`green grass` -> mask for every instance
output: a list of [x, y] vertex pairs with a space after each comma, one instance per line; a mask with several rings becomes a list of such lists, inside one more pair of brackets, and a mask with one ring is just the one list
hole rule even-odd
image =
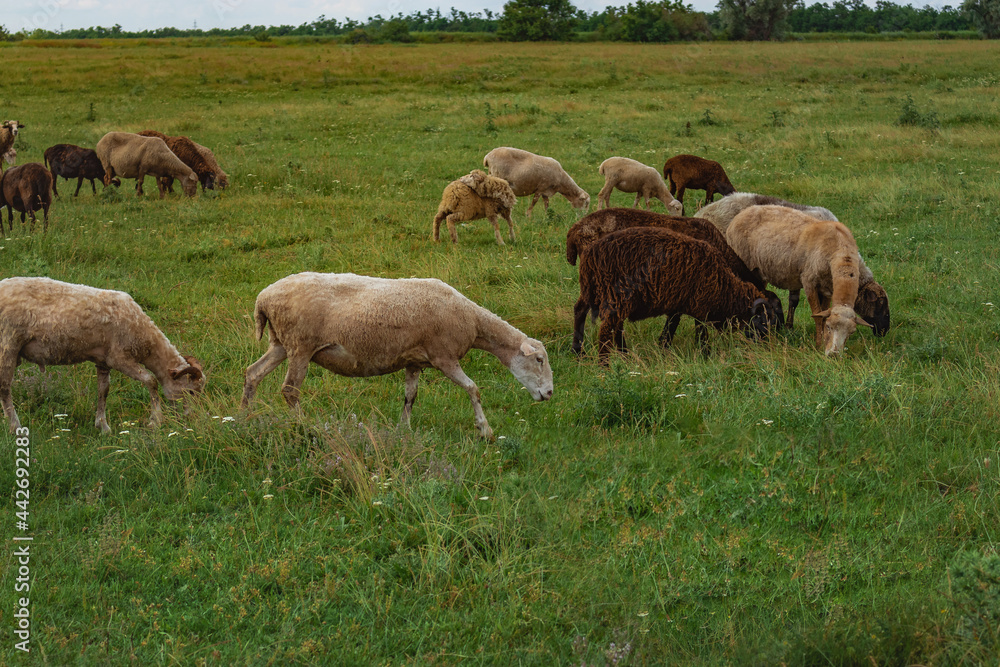
[[[131, 181], [97, 196], [62, 185], [46, 237], [19, 225], [0, 242], [0, 276], [35, 275], [129, 291], [181, 350], [206, 361], [207, 394], [191, 416], [172, 413], [163, 429], [147, 429], [148, 397], [138, 384], [113, 373], [108, 411], [115, 435], [102, 438], [92, 424], [96, 386], [93, 367], [20, 368], [13, 393], [22, 422], [31, 428], [32, 652], [28, 659], [5, 642], [0, 661], [12, 664], [455, 664], [994, 664], [1000, 645], [996, 632], [1000, 386], [998, 291], [1000, 55], [986, 42], [617, 45], [456, 44], [364, 47], [166, 39], [162, 42], [95, 42], [96, 49], [0, 45], [6, 72], [0, 83], [2, 114], [26, 123], [18, 143], [18, 163], [37, 160], [54, 143], [93, 145], [106, 131], [156, 129], [212, 146], [233, 186], [195, 199], [134, 197]], [[458, 246], [430, 242], [431, 221], [444, 186], [504, 144], [555, 156], [593, 197], [602, 184], [597, 165], [616, 154], [659, 167], [671, 154], [695, 153], [721, 162], [738, 188], [831, 208], [854, 232], [863, 255], [890, 296], [893, 328], [882, 340], [862, 331], [849, 338], [845, 358], [830, 361], [814, 348], [811, 319], [800, 308], [797, 328], [757, 345], [731, 333], [712, 334], [710, 359], [702, 359], [688, 319], [668, 352], [656, 347], [660, 320], [628, 324], [631, 355], [600, 368], [591, 324], [582, 360], [569, 352], [577, 270], [564, 262], [565, 232], [576, 218], [562, 197], [529, 221], [516, 209], [517, 243], [498, 248], [486, 220], [461, 226]], [[435, 372], [425, 373], [411, 431], [401, 431], [402, 376], [352, 380], [311, 370], [303, 388], [303, 415], [290, 415], [278, 393], [283, 367], [263, 381], [253, 413], [238, 413], [244, 369], [265, 351], [251, 334], [255, 294], [284, 275], [305, 270], [441, 278], [547, 345], [555, 375], [554, 399], [536, 404], [494, 357], [473, 350], [462, 365], [480, 387], [496, 443], [478, 441], [466, 393]], [[0, 598], [13, 608], [15, 569], [9, 557], [0, 568]], [[0, 489], [14, 489], [14, 461], [0, 467]]]

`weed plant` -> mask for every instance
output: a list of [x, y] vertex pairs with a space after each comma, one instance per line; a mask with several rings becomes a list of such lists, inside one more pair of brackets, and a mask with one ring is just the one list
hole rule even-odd
[[[0, 277], [32, 274], [130, 292], [181, 351], [206, 361], [208, 390], [188, 415], [173, 409], [162, 428], [148, 428], [148, 392], [114, 372], [107, 410], [115, 432], [103, 438], [92, 424], [97, 384], [93, 367], [18, 368], [13, 393], [22, 422], [31, 428], [32, 664], [842, 664], [995, 664], [1000, 442], [1000, 278], [998, 274], [1000, 54], [985, 41], [665, 45], [493, 43], [373, 45], [357, 44], [312, 40], [182, 40], [0, 44], [6, 69], [0, 88], [4, 116], [23, 121], [17, 162], [41, 161], [44, 148], [60, 142], [93, 147], [106, 131], [156, 129], [209, 145], [230, 177], [230, 188], [192, 198], [136, 196], [131, 185], [56, 199], [47, 236], [18, 223], [0, 239]], [[626, 155], [654, 166], [674, 154], [693, 153], [721, 162], [738, 188], [829, 208], [849, 227], [892, 304], [892, 327], [883, 339], [857, 331], [841, 359], [826, 359], [814, 346], [810, 317], [758, 344], [732, 332], [712, 332], [707, 360], [686, 317], [668, 351], [656, 345], [661, 320], [625, 324], [631, 353], [600, 367], [592, 326], [579, 359], [569, 350], [578, 271], [564, 261], [565, 232], [577, 217], [561, 196], [528, 220], [515, 208], [518, 241], [498, 248], [486, 220], [464, 224], [458, 246], [430, 241], [431, 222], [443, 188], [504, 144], [555, 157], [592, 197], [603, 184], [596, 167], [610, 155]], [[410, 430], [400, 429], [403, 377], [348, 379], [310, 368], [297, 414], [279, 396], [283, 367], [263, 381], [253, 411], [239, 412], [244, 370], [266, 347], [253, 338], [252, 307], [258, 291], [281, 277], [304, 270], [440, 278], [546, 344], [556, 377], [553, 400], [535, 404], [496, 358], [473, 350], [462, 366], [477, 383], [497, 441], [478, 441], [466, 393], [434, 371], [424, 372]], [[0, 565], [2, 609], [13, 609], [15, 560]], [[0, 664], [26, 664], [12, 646], [8, 612]], [[14, 490], [13, 457], [0, 468], [0, 489]], [[613, 205], [630, 205], [632, 196], [616, 192]]]

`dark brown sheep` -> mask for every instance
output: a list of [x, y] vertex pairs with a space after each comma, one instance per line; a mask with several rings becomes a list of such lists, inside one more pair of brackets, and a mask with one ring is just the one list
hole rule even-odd
[[712, 202], [716, 193], [726, 196], [736, 191], [721, 165], [717, 162], [686, 154], [681, 154], [667, 160], [663, 169], [663, 175], [669, 186], [670, 191], [683, 206], [683, 197], [686, 189], [702, 190], [706, 191], [706, 205]]
[[[602, 319], [598, 337], [599, 357], [604, 364], [613, 346], [623, 353], [626, 349], [623, 333], [624, 320], [634, 321], [664, 315], [686, 314], [695, 318], [703, 352], [707, 354], [707, 323], [719, 328], [733, 323], [753, 334], [765, 336], [781, 322], [780, 302], [775, 295], [770, 298], [752, 283], [740, 279], [729, 267], [722, 254], [710, 244], [664, 228], [638, 227], [612, 233], [598, 241], [582, 256], [580, 266], [580, 296], [574, 308], [574, 334], [572, 348], [577, 354], [582, 351], [585, 320], [588, 313], [594, 313]], [[674, 332], [665, 329], [659, 341], [666, 347], [670, 344]]]
[[[137, 133], [141, 136], [157, 137], [163, 140], [177, 157], [196, 173], [203, 190], [215, 188], [216, 171], [205, 159], [193, 141], [185, 136], [169, 136], [154, 130], [147, 130]], [[173, 177], [164, 176], [160, 178], [162, 187], [173, 193]]]
[[[84, 180], [89, 180], [94, 194], [96, 195], [95, 179], [104, 179], [104, 169], [95, 151], [70, 144], [57, 144], [47, 149], [44, 153], [44, 163], [53, 175], [53, 193], [58, 197], [57, 184], [57, 177], [61, 176], [67, 179], [78, 178], [78, 184], [73, 196], [77, 196]], [[121, 184], [117, 178], [112, 181], [115, 185]]]
[[[649, 227], [664, 228], [706, 242], [720, 252], [729, 268], [742, 280], [750, 282], [765, 293], [766, 297], [777, 299], [775, 294], [766, 290], [766, 284], [758, 273], [752, 272], [728, 244], [724, 236], [711, 222], [698, 218], [673, 216], [632, 208], [611, 208], [594, 212], [586, 216], [571, 227], [567, 234], [567, 261], [575, 266], [578, 254], [582, 256], [591, 245], [608, 234], [624, 229], [636, 227]], [[661, 339], [670, 340], [680, 321], [680, 313], [667, 318]]]
[[[13, 231], [13, 210], [21, 212], [21, 222], [25, 223], [25, 212], [30, 216], [32, 230], [36, 218], [34, 212], [40, 209], [44, 210], [44, 226], [43, 231], [47, 232], [48, 212], [52, 199], [51, 195], [53, 178], [51, 174], [41, 163], [28, 163], [8, 169], [0, 179], [0, 209], [7, 207], [10, 230]], [[0, 217], [0, 231], [2, 231], [2, 217]]]

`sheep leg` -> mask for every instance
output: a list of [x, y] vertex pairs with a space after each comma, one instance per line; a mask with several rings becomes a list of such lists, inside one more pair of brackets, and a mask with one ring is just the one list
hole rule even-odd
[[544, 208], [547, 212], [549, 208], [549, 200], [548, 196], [542, 195], [542, 199]]
[[241, 405], [242, 410], [248, 408], [253, 399], [259, 383], [283, 361], [287, 358], [287, 352], [283, 346], [272, 343], [265, 354], [256, 362], [247, 368], [245, 372], [245, 384]]
[[[94, 179], [87, 179], [89, 180], [92, 187], [92, 191], [95, 196], [96, 194], [96, 185], [94, 181]], [[78, 186], [77, 192], [79, 191], [79, 187]]]
[[95, 417], [95, 427], [99, 429], [105, 434], [111, 433], [111, 429], [106, 418], [106, 403], [110, 386], [110, 369], [105, 365], [99, 363], [96, 364], [98, 384], [98, 398]]
[[603, 365], [607, 365], [610, 352], [615, 349], [623, 353], [627, 353], [627, 346], [626, 346], [622, 329], [623, 325], [623, 319], [613, 312], [602, 318], [598, 336], [599, 362]]
[[432, 237], [435, 242], [440, 242], [440, 226], [445, 217], [445, 213], [440, 213], [435, 216], [433, 222], [432, 233]]
[[409, 428], [412, 409], [417, 397], [418, 383], [419, 377], [422, 369], [418, 367], [406, 367], [404, 371], [405, 375], [405, 383], [404, 404], [400, 422]]
[[448, 378], [468, 392], [473, 407], [476, 426], [480, 434], [484, 439], [493, 440], [493, 432], [488, 423], [481, 404], [479, 389], [473, 380], [464, 373], [457, 361], [446, 361], [432, 364], [437, 368]]
[[306, 376], [310, 359], [308, 356], [290, 356], [288, 359], [288, 365], [286, 374], [281, 391], [282, 394], [290, 408], [299, 410], [300, 388]]
[[114, 359], [110, 357], [105, 360], [106, 365], [143, 384], [150, 393], [151, 405], [150, 427], [158, 426], [162, 421], [162, 401], [158, 389], [158, 383], [155, 376], [140, 365], [137, 361], [127, 358], [118, 358]]
[[[13, 405], [11, 389], [14, 374], [17, 366], [18, 358], [18, 352], [5, 350], [0, 357], [0, 405], [2, 405], [3, 411], [10, 423], [10, 429], [11, 433], [16, 433], [16, 431], [21, 425]], [[2, 225], [2, 217], [0, 217], [0, 225]]]
[[574, 310], [574, 330], [572, 346], [572, 351], [578, 355], [582, 353], [582, 349], [586, 319], [590, 306], [585, 302], [583, 298], [580, 298], [575, 305]]
[[[496, 240], [499, 245], [505, 245], [500, 232], [499, 227], [497, 220], [497, 216], [495, 214], [488, 217], [489, 222], [491, 223], [494, 229], [495, 237]], [[511, 231], [513, 231], [512, 223], [511, 225]]]
[[796, 289], [794, 290], [789, 290], [788, 306], [789, 310], [787, 318], [786, 327], [791, 329], [793, 326], [794, 313], [800, 299], [800, 290]]
[[137, 196], [143, 196], [144, 192], [143, 191], [143, 182], [145, 177], [145, 173], [140, 173], [136, 179], [137, 184], [136, 185], [136, 190]]
[[[464, 221], [461, 215], [457, 213], [452, 213], [445, 218], [450, 237], [453, 243], [457, 243], [457, 234], [456, 223]], [[501, 239], [500, 242], [502, 246], [502, 239]], [[499, 232], [497, 232], [498, 236]]]
[[825, 337], [825, 318], [816, 314], [824, 311], [824, 306], [822, 297], [818, 290], [813, 286], [805, 286], [807, 300], [813, 314], [812, 316], [816, 325], [815, 342], [816, 346], [823, 346]]
[[[78, 196], [80, 190], [84, 179], [83, 175], [78, 178], [78, 184], [73, 196], [75, 197]], [[96, 195], [96, 188], [94, 185], [94, 192]], [[93, 187], [93, 180], [90, 181]], [[55, 185], [55, 178], [54, 181], [53, 185]]]
[[598, 194], [598, 209], [610, 207], [610, 196], [614, 189], [613, 185], [606, 183], [602, 188]]
[[666, 348], [670, 346], [681, 318], [681, 314], [677, 313], [674, 313], [668, 316], [663, 329], [659, 338], [659, 341], [662, 347]]
[[[639, 201], [642, 196], [642, 192], [637, 192], [635, 198], [633, 205], [633, 208], [637, 208], [639, 204]], [[648, 199], [645, 200], [647, 209], [648, 209]]]
[[710, 351], [708, 345], [708, 329], [705, 323], [700, 321], [696, 321], [695, 326], [703, 358], [708, 358], [710, 355]]
[[683, 198], [685, 191], [685, 187], [681, 186], [677, 187], [677, 192], [674, 198], [681, 203], [682, 207], [682, 211], [681, 215], [685, 214], [683, 213]]
[[530, 217], [534, 206], [537, 202], [540, 196], [540, 193], [535, 193], [533, 198], [526, 211], [526, 215]]
[[59, 193], [57, 191], [57, 186], [58, 176], [54, 174], [53, 175], [53, 184], [52, 182], [54, 196], [59, 196]]
[[515, 238], [514, 227], [511, 215], [508, 211], [508, 213], [502, 215], [506, 220], [508, 224], [509, 232], [509, 238], [513, 243], [516, 239]]

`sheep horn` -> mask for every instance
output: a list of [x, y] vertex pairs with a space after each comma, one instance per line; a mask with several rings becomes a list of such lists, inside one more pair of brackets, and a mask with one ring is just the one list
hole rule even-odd
[[759, 309], [767, 303], [767, 299], [761, 297], [756, 299], [753, 303], [752, 308], [752, 312], [755, 316]]
[[855, 316], [855, 323], [859, 325], [865, 326], [870, 328], [874, 328], [873, 325], [867, 322], [862, 318], [859, 316]]

